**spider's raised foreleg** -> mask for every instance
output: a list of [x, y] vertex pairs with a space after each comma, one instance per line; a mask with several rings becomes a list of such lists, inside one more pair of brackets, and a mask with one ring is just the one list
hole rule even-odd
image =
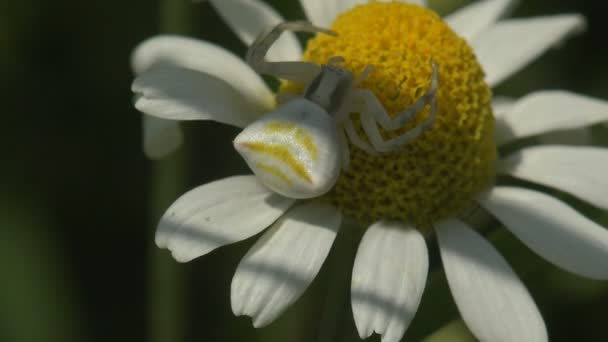
[[375, 150], [379, 152], [388, 152], [393, 151], [415, 139], [432, 126], [437, 110], [437, 101], [435, 97], [431, 101], [431, 112], [428, 118], [415, 127], [399, 136], [385, 141], [381, 134], [377, 123], [374, 117], [370, 115], [360, 114], [361, 123], [362, 127], [367, 135], [370, 142]]
[[354, 82], [354, 86], [358, 86], [359, 85], [370, 75], [374, 68], [373, 65], [367, 65], [363, 70], [357, 77]]
[[320, 71], [320, 67], [314, 63], [297, 61], [270, 62], [265, 59], [267, 53], [272, 45], [284, 31], [297, 31], [335, 35], [335, 32], [314, 26], [310, 23], [306, 21], [291, 21], [281, 23], [275, 26], [270, 32], [260, 35], [252, 44], [249, 48], [246, 55], [246, 61], [257, 73], [262, 74], [271, 75], [283, 79], [301, 83], [308, 84]]
[[350, 164], [350, 150], [347, 137], [344, 129], [338, 128], [338, 133], [340, 140], [341, 148], [342, 166], [342, 170], [347, 170]]
[[[438, 84], [438, 69], [435, 63], [431, 61], [432, 69], [432, 73], [430, 85], [426, 93], [422, 96], [411, 106], [401, 112], [397, 113], [395, 117], [390, 117], [382, 104], [371, 90], [367, 89], [354, 89], [354, 108], [363, 116], [373, 116], [378, 123], [386, 130], [396, 130], [406, 125], [413, 117], [419, 113], [429, 104], [436, 100]], [[431, 114], [420, 125], [426, 127], [430, 127], [435, 118], [435, 111], [431, 111]]]
[[377, 154], [373, 147], [371, 146], [359, 136], [353, 123], [352, 119], [349, 117], [341, 123], [350, 142], [354, 145], [366, 152], [373, 155]]

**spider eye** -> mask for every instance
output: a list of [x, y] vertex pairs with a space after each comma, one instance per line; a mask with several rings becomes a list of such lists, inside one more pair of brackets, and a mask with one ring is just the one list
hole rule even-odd
[[234, 145], [236, 149], [243, 157], [251, 169], [264, 184], [274, 191], [285, 196], [293, 198], [310, 198], [319, 196], [330, 190], [335, 183], [340, 172], [341, 162], [341, 153], [337, 129], [334, 120], [319, 106], [305, 99], [296, 99], [280, 107], [244, 129], [234, 140]]

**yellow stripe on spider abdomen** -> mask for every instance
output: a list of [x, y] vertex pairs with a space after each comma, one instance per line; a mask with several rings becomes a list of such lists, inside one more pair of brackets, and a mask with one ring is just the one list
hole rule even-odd
[[[294, 184], [293, 183], [293, 182], [289, 177], [289, 176], [282, 171], [278, 166], [265, 163], [261, 162], [257, 162], [255, 165], [258, 169], [274, 176], [279, 179], [284, 183], [288, 185]], [[278, 186], [279, 185], [275, 183], [275, 185], [277, 185]]]
[[[243, 146], [256, 153], [272, 157], [278, 161], [281, 162], [291, 169], [297, 176], [309, 183], [312, 183], [312, 178], [304, 165], [294, 157], [293, 153], [286, 147], [281, 145], [277, 145], [260, 142], [248, 142], [243, 144]], [[276, 174], [272, 172], [271, 174]]]
[[295, 123], [291, 122], [277, 122], [269, 122], [265, 128], [269, 134], [283, 134], [292, 135], [299, 144], [310, 156], [313, 161], [316, 161], [318, 158], [318, 149], [313, 140], [311, 136], [304, 128], [298, 127]]

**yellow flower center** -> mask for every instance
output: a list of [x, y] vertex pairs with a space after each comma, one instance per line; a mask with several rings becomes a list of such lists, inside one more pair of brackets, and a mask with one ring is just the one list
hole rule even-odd
[[[351, 144], [351, 162], [349, 170], [342, 173], [335, 187], [327, 196], [347, 215], [366, 225], [379, 220], [401, 220], [423, 230], [429, 229], [433, 222], [459, 214], [471, 206], [475, 197], [493, 183], [497, 156], [494, 138], [494, 120], [491, 109], [491, 91], [484, 81], [484, 74], [470, 46], [447, 26], [436, 13], [416, 5], [395, 2], [391, 3], [373, 2], [354, 8], [340, 15], [331, 27], [339, 36], [320, 35], [309, 41], [303, 59], [325, 65], [331, 56], [342, 56], [346, 60], [341, 66], [358, 75], [368, 65], [373, 65], [373, 71], [359, 87], [371, 89], [391, 116], [409, 107], [428, 90], [432, 72], [431, 60], [437, 64], [439, 72], [438, 109], [434, 125], [414, 141], [393, 152], [371, 155]], [[396, 131], [381, 131], [386, 139], [403, 134], [426, 118], [430, 111], [430, 105], [410, 123]], [[302, 92], [296, 84], [282, 84], [281, 92]], [[351, 113], [361, 137], [366, 137], [358, 122], [358, 113]]]

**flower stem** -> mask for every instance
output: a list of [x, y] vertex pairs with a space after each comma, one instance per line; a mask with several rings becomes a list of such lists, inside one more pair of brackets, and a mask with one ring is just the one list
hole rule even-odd
[[[184, 341], [184, 326], [186, 322], [184, 315], [187, 290], [184, 280], [184, 271], [169, 255], [166, 250], [160, 250], [150, 240], [150, 256], [148, 312], [148, 323], [149, 333], [148, 340], [152, 342], [177, 342]], [[150, 210], [152, 219], [149, 224], [153, 227], [158, 220], [158, 216], [178, 195], [183, 179], [185, 160], [184, 153], [180, 153], [164, 160], [155, 162], [151, 169], [151, 196]]]
[[193, 1], [189, 0], [160, 0], [159, 4], [160, 14], [160, 30], [162, 33], [183, 34], [191, 33], [193, 24]]
[[[184, 280], [185, 276], [184, 270], [171, 258], [166, 251], [158, 249], [154, 244], [150, 243], [149, 295], [148, 300], [148, 341], [155, 342], [176, 342], [185, 341], [186, 321], [184, 316], [186, 311], [185, 305], [187, 297], [187, 285]], [[150, 193], [150, 201], [149, 206], [150, 218], [149, 225], [154, 228], [160, 215], [167, 207], [183, 190], [184, 179], [186, 175], [187, 153], [183, 147], [171, 156], [160, 161], [151, 162]], [[192, 4], [190, 0], [159, 0], [159, 28], [162, 33], [184, 34], [190, 31], [192, 20]]]

